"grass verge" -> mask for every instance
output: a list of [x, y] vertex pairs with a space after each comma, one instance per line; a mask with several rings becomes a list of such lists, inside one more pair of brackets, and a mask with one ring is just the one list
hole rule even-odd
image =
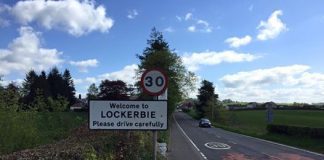
[[0, 154], [4, 154], [28, 148], [32, 148], [44, 144], [52, 143], [63, 138], [65, 138], [69, 135], [69, 131], [74, 128], [79, 126], [86, 121], [87, 117], [87, 113], [63, 112], [0, 112]]

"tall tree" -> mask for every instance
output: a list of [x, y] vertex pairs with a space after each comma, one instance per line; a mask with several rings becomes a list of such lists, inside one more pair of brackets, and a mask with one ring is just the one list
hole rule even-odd
[[204, 79], [201, 83], [201, 87], [198, 89], [199, 93], [199, 95], [197, 95], [199, 102], [198, 106], [197, 104], [197, 109], [201, 117], [207, 116], [206, 115], [207, 110], [210, 113], [212, 118], [213, 118], [213, 112], [214, 112], [213, 108], [216, 104], [218, 97], [218, 95], [214, 93], [215, 91], [215, 89], [212, 82], [205, 80]]
[[64, 81], [63, 85], [64, 89], [64, 93], [62, 93], [62, 96], [66, 97], [69, 103], [69, 105], [71, 105], [76, 102], [75, 93], [75, 89], [74, 85], [73, 80], [72, 78], [69, 70], [65, 69], [64, 73], [63, 74], [63, 79]]
[[142, 54], [137, 56], [140, 61], [139, 68], [137, 72], [137, 77], [140, 78], [143, 73], [146, 69], [157, 68], [164, 70], [169, 78], [168, 97], [168, 116], [173, 111], [177, 103], [179, 103], [187, 94], [187, 89], [193, 89], [195, 81], [195, 75], [187, 70], [183, 64], [180, 56], [177, 55], [174, 51], [169, 48], [169, 44], [164, 40], [162, 33], [153, 28], [151, 33], [150, 38], [147, 42], [148, 47], [146, 47]]
[[54, 99], [57, 99], [59, 95], [61, 95], [61, 97], [64, 92], [64, 81], [62, 76], [59, 72], [59, 70], [55, 67], [49, 72], [48, 77], [48, 82], [51, 93], [51, 97]]
[[27, 104], [31, 104], [34, 100], [35, 95], [36, 97], [36, 87], [35, 87], [38, 76], [34, 70], [30, 70], [26, 75], [26, 79], [25, 77], [24, 81], [22, 85], [23, 85], [23, 90], [22, 88], [24, 98], [23, 99], [23, 103], [29, 105]]
[[99, 86], [99, 90], [100, 90], [98, 95], [100, 99], [111, 100], [127, 100], [128, 98], [127, 93], [128, 89], [126, 83], [120, 80], [114, 81], [107, 80], [103, 80]]
[[51, 94], [51, 93], [47, 79], [47, 76], [45, 71], [42, 71], [40, 75], [38, 77], [37, 82], [36, 80], [37, 85], [36, 89], [38, 89], [40, 93], [41, 92], [42, 92], [41, 94], [43, 95], [45, 99], [49, 97]]
[[88, 91], [87, 95], [87, 99], [97, 99], [98, 98], [99, 90], [97, 86], [96, 87], [95, 83], [92, 83], [89, 87], [87, 91]]

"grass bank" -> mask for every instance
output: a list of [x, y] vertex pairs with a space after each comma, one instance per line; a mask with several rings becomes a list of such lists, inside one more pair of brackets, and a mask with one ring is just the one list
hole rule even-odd
[[[65, 112], [56, 112], [58, 113], [49, 112], [44, 113], [38, 112], [0, 112], [0, 159], [139, 159], [148, 160], [152, 159], [152, 153], [153, 149], [152, 144], [152, 132], [144, 131], [97, 131], [89, 130], [87, 122], [87, 113]], [[159, 132], [159, 141], [166, 142], [169, 136], [168, 131]], [[166, 159], [159, 154], [158, 154], [158, 160]]]
[[44, 144], [52, 143], [60, 139], [65, 138], [69, 135], [69, 131], [74, 128], [79, 126], [86, 121], [87, 117], [87, 113], [65, 112], [0, 112], [0, 154], [4, 154], [28, 148], [32, 148]]

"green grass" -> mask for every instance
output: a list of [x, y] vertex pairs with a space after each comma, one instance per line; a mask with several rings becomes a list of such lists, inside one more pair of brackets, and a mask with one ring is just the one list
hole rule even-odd
[[[261, 135], [267, 133], [266, 128], [267, 123], [266, 122], [266, 111], [262, 110], [263, 111], [257, 110], [250, 110], [248, 111], [223, 111], [222, 114], [226, 117], [224, 121], [220, 122], [216, 122], [216, 124], [227, 126], [232, 128], [243, 132], [252, 134]], [[296, 110], [274, 110], [274, 124], [278, 124], [298, 126], [304, 126], [313, 127], [324, 128], [324, 111], [318, 111]]]
[[87, 117], [87, 113], [63, 112], [4, 112], [0, 112], [0, 154], [8, 153], [28, 148], [32, 148], [40, 145], [54, 142], [60, 139], [64, 138], [68, 135], [70, 130], [80, 125], [86, 121]]

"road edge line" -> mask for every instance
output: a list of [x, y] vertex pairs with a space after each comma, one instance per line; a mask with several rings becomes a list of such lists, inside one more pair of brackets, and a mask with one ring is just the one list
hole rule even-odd
[[[259, 138], [246, 135], [234, 132], [231, 133], [234, 133], [247, 137], [257, 140], [258, 140], [269, 143], [281, 146], [286, 147], [293, 149], [294, 149], [308, 153], [318, 155], [316, 156], [320, 156], [324, 157], [324, 154], [313, 152], [308, 150], [295, 147], [279, 143], [263, 139]], [[230, 132], [232, 131], [227, 131]]]
[[179, 128], [182, 133], [189, 141], [200, 154], [202, 157], [203, 158], [206, 160], [209, 160], [207, 158], [200, 150], [195, 144], [184, 131], [178, 123], [173, 114], [173, 118], [176, 123], [178, 128]]

